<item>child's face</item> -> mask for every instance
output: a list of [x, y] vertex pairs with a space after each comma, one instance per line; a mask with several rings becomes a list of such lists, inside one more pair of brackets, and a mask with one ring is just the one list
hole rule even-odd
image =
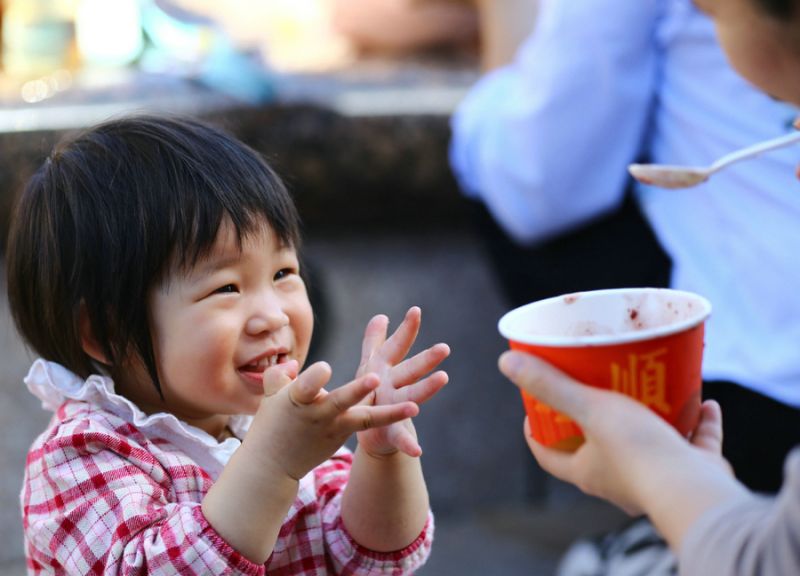
[[781, 22], [773, 18], [760, 9], [755, 0], [693, 0], [698, 8], [705, 12], [714, 20], [720, 43], [733, 67], [746, 79], [775, 98], [800, 105], [800, 25], [799, 21]]
[[[149, 408], [169, 411], [183, 419], [214, 434], [219, 433], [227, 420], [226, 414], [255, 413], [263, 396], [262, 375], [267, 365], [295, 359], [302, 365], [307, 357], [313, 326], [313, 314], [304, 283], [299, 274], [298, 258], [294, 248], [280, 246], [270, 229], [245, 237], [240, 252], [231, 224], [223, 222], [211, 253], [186, 275], [175, 273], [153, 291], [150, 304], [156, 360], [166, 405], [149, 396]], [[136, 401], [147, 403], [148, 398], [132, 398]], [[149, 381], [146, 386], [155, 391]]]

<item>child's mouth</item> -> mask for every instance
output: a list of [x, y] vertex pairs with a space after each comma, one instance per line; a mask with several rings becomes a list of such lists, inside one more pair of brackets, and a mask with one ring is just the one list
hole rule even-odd
[[263, 373], [268, 368], [283, 363], [287, 360], [288, 354], [284, 353], [279, 353], [274, 355], [268, 356], [261, 359], [258, 362], [245, 365], [241, 367], [241, 371], [256, 372]]
[[290, 359], [288, 353], [279, 353], [272, 355], [263, 357], [256, 362], [241, 366], [238, 370], [241, 375], [261, 387], [264, 372], [270, 367], [284, 363]]

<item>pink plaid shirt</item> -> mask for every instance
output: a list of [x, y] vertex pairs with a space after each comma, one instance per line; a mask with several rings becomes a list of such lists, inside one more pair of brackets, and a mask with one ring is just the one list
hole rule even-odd
[[[57, 364], [37, 360], [24, 381], [55, 415], [46, 431], [36, 439], [28, 455], [22, 497], [22, 501], [28, 573], [109, 574], [309, 574], [410, 574], [422, 565], [430, 553], [433, 531], [433, 515], [420, 536], [405, 549], [390, 553], [375, 552], [358, 545], [343, 528], [339, 507], [353, 456], [346, 448], [301, 479], [297, 496], [282, 525], [274, 550], [265, 565], [254, 564], [227, 544], [202, 515], [202, 499], [239, 443], [234, 437], [221, 442], [168, 414], [145, 415], [126, 399], [113, 393], [113, 381], [103, 376], [91, 376], [86, 382]], [[237, 436], [245, 433], [250, 418], [236, 418], [230, 424]]]

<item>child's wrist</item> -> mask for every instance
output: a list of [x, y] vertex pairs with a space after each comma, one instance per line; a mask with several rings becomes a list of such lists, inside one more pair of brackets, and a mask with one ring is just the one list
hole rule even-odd
[[242, 445], [236, 452], [232, 460], [241, 461], [250, 474], [254, 474], [261, 478], [262, 482], [275, 486], [282, 485], [289, 487], [296, 486], [303, 474], [294, 473], [273, 453], [272, 446], [261, 446], [254, 443], [248, 443], [247, 437]]
[[385, 464], [390, 464], [398, 461], [404, 458], [408, 458], [408, 456], [403, 453], [398, 449], [394, 448], [386, 452], [375, 452], [368, 450], [359, 444], [355, 453], [360, 453], [371, 460]]

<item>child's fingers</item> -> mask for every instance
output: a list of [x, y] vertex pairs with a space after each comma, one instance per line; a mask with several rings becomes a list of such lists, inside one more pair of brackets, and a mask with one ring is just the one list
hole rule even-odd
[[289, 397], [293, 404], [300, 405], [305, 405], [310, 404], [314, 401], [331, 378], [332, 372], [330, 366], [325, 362], [317, 362], [301, 373], [289, 387]]
[[422, 450], [417, 440], [411, 432], [404, 426], [402, 422], [398, 422], [390, 427], [389, 432], [389, 438], [393, 445], [400, 451], [412, 457], [418, 457], [422, 455]]
[[444, 386], [449, 382], [449, 375], [444, 371], [438, 371], [413, 384], [406, 386], [398, 391], [398, 399], [411, 401], [417, 404], [421, 404], [427, 401], [439, 391]]
[[379, 387], [380, 380], [376, 374], [370, 373], [357, 379], [334, 390], [328, 394], [327, 400], [329, 404], [335, 412], [343, 412], [358, 404], [369, 394]]
[[349, 429], [353, 431], [361, 431], [390, 425], [408, 418], [412, 418], [419, 413], [419, 407], [415, 404], [411, 402], [404, 402], [395, 404], [375, 406], [357, 405], [349, 410], [343, 419]]
[[262, 379], [265, 396], [271, 396], [275, 394], [297, 377], [299, 365], [295, 359], [285, 363], [269, 367], [264, 373]]
[[396, 364], [402, 360], [409, 352], [414, 343], [418, 334], [421, 323], [421, 309], [416, 306], [412, 306], [407, 312], [403, 320], [396, 330], [388, 339], [383, 346], [383, 357], [391, 364]]
[[417, 381], [432, 370], [448, 357], [450, 353], [450, 349], [448, 345], [443, 343], [439, 343], [417, 354], [411, 358], [404, 361], [392, 368], [392, 382], [395, 388], [401, 388]]
[[388, 317], [381, 314], [373, 317], [367, 325], [362, 343], [361, 358], [359, 364], [359, 368], [357, 372], [357, 376], [361, 376], [366, 369], [368, 362], [376, 350], [384, 343], [386, 339], [389, 321]]

